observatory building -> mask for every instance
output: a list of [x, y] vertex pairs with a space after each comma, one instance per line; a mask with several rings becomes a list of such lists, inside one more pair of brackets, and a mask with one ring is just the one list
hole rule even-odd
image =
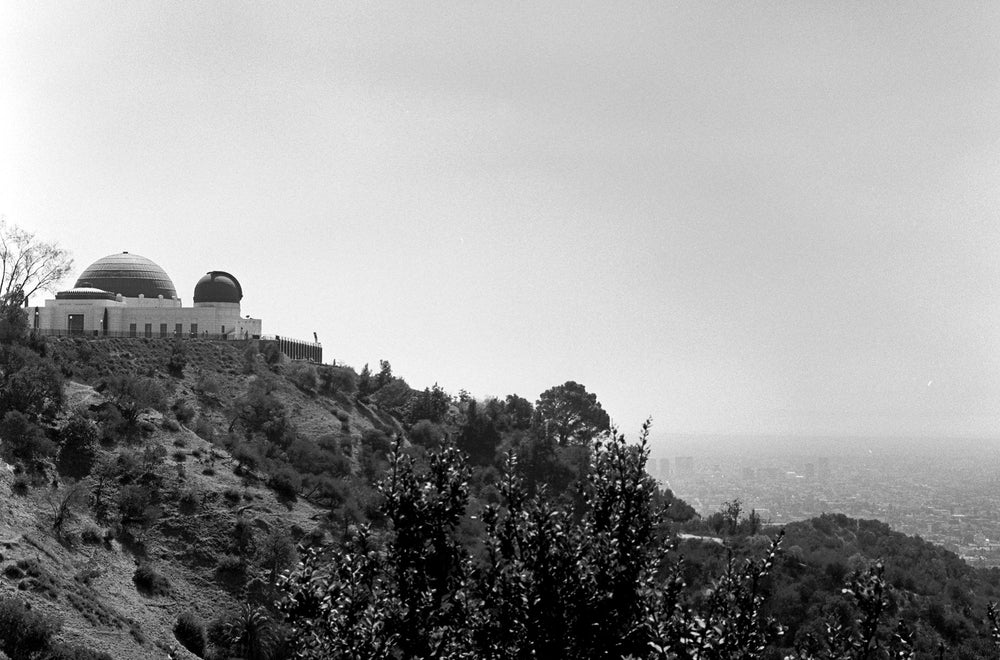
[[170, 278], [160, 266], [145, 257], [124, 252], [99, 259], [83, 271], [72, 289], [59, 292], [41, 307], [28, 308], [30, 327], [44, 334], [126, 337], [204, 337], [218, 339], [255, 339], [261, 336], [261, 320], [241, 316], [242, 287], [236, 277], [223, 271], [209, 271], [194, 286], [193, 307], [184, 307]]

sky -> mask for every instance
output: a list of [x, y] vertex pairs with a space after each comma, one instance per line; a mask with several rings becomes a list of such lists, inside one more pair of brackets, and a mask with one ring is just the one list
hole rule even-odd
[[607, 3], [573, 2], [296, 3], [0, 2], [0, 216], [72, 251], [76, 266], [66, 288], [90, 262], [125, 249], [152, 259], [168, 272], [186, 305], [201, 274], [216, 269], [233, 272], [244, 286], [243, 313], [263, 319], [264, 332], [322, 341], [325, 359], [360, 367], [384, 359], [412, 386], [465, 390], [480, 398], [516, 393], [533, 401], [547, 388], [573, 379], [593, 391], [621, 430], [632, 436], [649, 415], [657, 433], [996, 437], [1000, 419], [1000, 4], [984, 2]]

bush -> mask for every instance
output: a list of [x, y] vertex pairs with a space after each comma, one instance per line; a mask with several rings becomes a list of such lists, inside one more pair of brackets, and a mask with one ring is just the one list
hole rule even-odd
[[308, 394], [315, 394], [318, 383], [318, 378], [316, 369], [313, 365], [302, 362], [293, 362], [285, 368], [286, 377], [299, 389]]
[[265, 363], [270, 366], [274, 366], [280, 363], [282, 360], [283, 355], [277, 343], [272, 341], [264, 342], [261, 353], [263, 356]]
[[431, 449], [440, 447], [444, 439], [444, 432], [440, 425], [434, 423], [427, 419], [421, 419], [412, 426], [409, 433], [411, 441], [415, 444]]
[[187, 364], [187, 350], [186, 346], [182, 340], [178, 339], [173, 342], [170, 355], [167, 364], [167, 370], [173, 376], [179, 378], [183, 377], [183, 371]]
[[358, 391], [358, 377], [354, 370], [348, 367], [327, 366], [325, 365], [318, 368], [319, 389], [319, 393], [329, 396], [339, 393], [350, 395]]
[[21, 462], [30, 471], [39, 471], [46, 459], [53, 457], [56, 453], [56, 445], [47, 437], [42, 428], [33, 422], [25, 414], [15, 411], [9, 411], [0, 422], [0, 438], [4, 439], [0, 445], [0, 454], [7, 463]]
[[268, 482], [268, 486], [280, 497], [291, 501], [295, 501], [301, 488], [302, 481], [301, 477], [290, 468], [286, 467], [282, 467], [270, 476]]
[[221, 388], [220, 382], [215, 376], [210, 373], [201, 372], [198, 377], [195, 384], [194, 389], [199, 394], [212, 396], [216, 395], [220, 392]]
[[202, 415], [200, 415], [195, 425], [194, 432], [201, 438], [210, 442], [215, 439], [215, 430], [211, 422]]
[[246, 565], [243, 559], [238, 556], [228, 553], [221, 556], [218, 561], [216, 568], [217, 572], [221, 575], [229, 577], [233, 577], [244, 576], [246, 569]]
[[168, 417], [164, 417], [162, 421], [162, 427], [166, 430], [173, 432], [176, 432], [180, 430], [180, 423], [176, 420]]
[[159, 596], [168, 595], [170, 592], [170, 584], [168, 579], [153, 568], [150, 564], [143, 562], [137, 568], [133, 577], [133, 581], [139, 591], [147, 595]]
[[123, 523], [144, 523], [148, 517], [147, 509], [151, 506], [152, 497], [150, 491], [143, 486], [128, 484], [120, 489], [118, 495], [118, 509]]
[[189, 651], [199, 657], [204, 657], [206, 642], [206, 634], [204, 626], [194, 613], [190, 611], [185, 611], [178, 618], [174, 626], [173, 630], [175, 638]]
[[85, 543], [91, 545], [97, 545], [102, 543], [104, 534], [100, 529], [93, 525], [87, 525], [81, 533], [81, 540]]
[[12, 660], [27, 660], [37, 657], [42, 657], [50, 648], [53, 636], [58, 632], [60, 626], [56, 621], [32, 610], [25, 602], [15, 598], [6, 598], [0, 601], [0, 649]]
[[91, 471], [96, 457], [98, 440], [98, 430], [95, 423], [78, 413], [74, 413], [59, 431], [60, 447], [58, 457], [58, 468], [61, 474], [77, 479], [87, 476]]
[[178, 422], [186, 426], [193, 420], [196, 414], [195, 408], [188, 402], [182, 399], [178, 399], [171, 408]]
[[61, 408], [64, 400], [63, 387], [63, 378], [52, 359], [42, 358], [25, 347], [17, 345], [2, 345], [0, 349], [0, 415], [14, 410], [22, 413], [33, 421], [44, 420], [51, 420]]

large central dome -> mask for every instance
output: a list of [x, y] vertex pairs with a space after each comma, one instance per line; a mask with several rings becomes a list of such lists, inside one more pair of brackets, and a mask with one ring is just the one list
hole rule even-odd
[[75, 286], [95, 288], [129, 297], [137, 297], [142, 294], [147, 298], [155, 298], [160, 295], [167, 299], [177, 297], [176, 290], [170, 278], [162, 268], [150, 260], [139, 255], [124, 252], [101, 258], [92, 264], [81, 274]]

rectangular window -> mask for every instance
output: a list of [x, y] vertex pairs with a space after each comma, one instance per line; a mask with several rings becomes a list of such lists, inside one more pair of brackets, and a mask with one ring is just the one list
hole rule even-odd
[[135, 323], [130, 323], [129, 326], [129, 337], [136, 337], [137, 329], [137, 324]]
[[150, 323], [146, 323], [144, 327], [144, 336], [148, 338], [152, 338], [152, 324]]
[[191, 337], [197, 337], [198, 333], [198, 324], [196, 323], [192, 323], [190, 327], [190, 331]]
[[167, 327], [168, 327], [166, 323], [161, 323], [160, 326], [160, 337], [164, 338], [168, 336], [167, 333]]
[[181, 323], [176, 323], [175, 326], [175, 336], [179, 338], [183, 335], [183, 324]]

